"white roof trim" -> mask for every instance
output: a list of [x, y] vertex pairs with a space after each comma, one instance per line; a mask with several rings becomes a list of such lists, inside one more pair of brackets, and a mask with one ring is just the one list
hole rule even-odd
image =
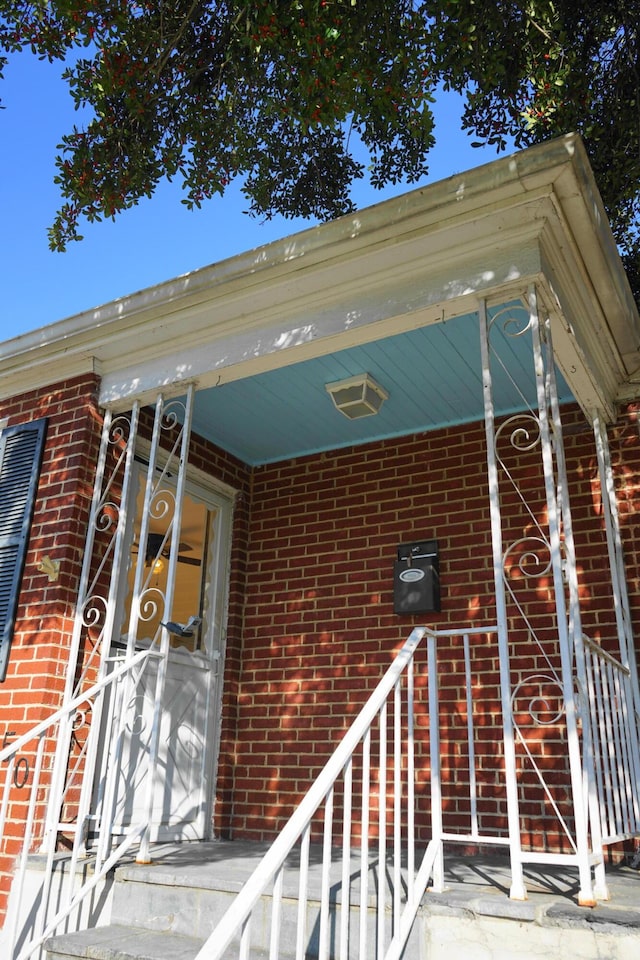
[[0, 397], [23, 391], [25, 370], [29, 370], [29, 389], [72, 375], [71, 371], [90, 369], [102, 372], [101, 402], [121, 406], [160, 387], [178, 390], [190, 379], [204, 387], [439, 320], [473, 309], [479, 297], [499, 297], [502, 289], [522, 288], [532, 278], [549, 290], [545, 298], [572, 327], [562, 349], [573, 355], [561, 363], [565, 376], [577, 360], [582, 368], [572, 387], [591, 383], [583, 399], [610, 411], [629, 374], [640, 365], [640, 322], [580, 139], [570, 136], [516, 154], [194, 272], [0, 344]]

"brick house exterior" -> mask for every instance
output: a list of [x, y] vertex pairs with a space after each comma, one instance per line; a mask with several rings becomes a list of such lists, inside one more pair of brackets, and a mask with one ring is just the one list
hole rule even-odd
[[[94, 375], [78, 377], [5, 400], [0, 405], [0, 417], [7, 427], [47, 418], [47, 433], [10, 657], [0, 700], [0, 710], [3, 747], [8, 745], [47, 716], [60, 705], [65, 685], [69, 643], [75, 608], [82, 555], [86, 534], [87, 506], [91, 499], [92, 477], [99, 441], [98, 379]], [[17, 805], [10, 813], [10, 838], [5, 844], [2, 860], [2, 906], [4, 910], [8, 889], [7, 879], [20, 846], [27, 805]], [[39, 567], [45, 554], [59, 560], [61, 575], [53, 583]], [[27, 771], [24, 764], [15, 772], [18, 784]]]
[[[497, 618], [484, 418], [480, 417], [332, 446], [329, 431], [325, 448], [252, 463], [200, 432], [201, 421], [193, 420], [188, 466], [228, 491], [233, 503], [226, 595], [224, 665], [209, 836], [267, 840], [276, 836], [417, 620], [439, 628], [483, 627]], [[47, 433], [6, 678], [0, 689], [0, 729], [5, 747], [63, 704], [104, 408], [127, 412], [138, 394], [144, 412], [151, 409], [154, 389], [183, 390], [191, 375], [175, 372], [182, 362], [173, 339], [162, 356], [150, 347], [159, 330], [181, 328], [184, 343], [190, 330], [180, 319], [180, 310], [199, 319], [205, 307], [225, 325], [234, 310], [215, 305], [226, 280], [226, 271], [197, 278], [194, 288], [176, 281], [167, 290], [79, 320], [26, 351], [15, 341], [0, 359], [9, 375], [0, 400], [0, 420], [5, 428], [47, 417]], [[596, 447], [588, 405], [608, 408], [610, 446], [618, 497], [630, 609], [637, 630], [640, 569], [637, 516], [640, 509], [638, 405], [632, 395], [633, 340], [638, 353], [637, 316], [621, 294], [621, 317], [610, 322], [627, 366], [627, 383], [598, 383], [595, 361], [570, 385], [573, 396], [561, 407], [584, 633], [615, 656], [618, 638]], [[469, 814], [459, 769], [466, 736], [462, 650], [455, 636], [441, 642], [441, 695], [445, 704], [441, 760], [446, 811], [452, 829]], [[479, 752], [481, 820], [488, 830], [506, 830], [506, 809], [495, 789], [501, 734], [498, 656], [494, 645], [480, 641], [474, 649], [478, 699], [483, 715]], [[394, 613], [393, 565], [399, 543], [437, 539], [440, 561], [441, 610], [418, 616]], [[522, 609], [528, 628], [511, 616], [512, 672], [518, 679], [543, 668], [530, 632], [553, 632], [557, 614], [550, 576], [529, 583], [513, 568], [523, 587]], [[537, 449], [520, 449], [508, 461], [532, 512], [523, 514], [521, 499], [503, 496], [502, 526], [517, 540], [546, 510], [544, 468]], [[288, 269], [279, 255], [240, 286], [257, 286], [256, 322], [230, 340], [229, 355], [247, 382], [262, 371], [254, 356], [238, 361], [246, 342], [271, 330], [278, 303], [270, 288]], [[522, 845], [561, 851], [567, 842], [546, 809], [544, 790], [520, 760]], [[530, 728], [530, 747], [548, 761], [560, 808], [571, 819], [562, 724]], [[20, 847], [26, 810], [18, 791], [12, 794], [0, 867], [0, 890], [6, 903], [13, 864]], [[216, 337], [206, 338], [204, 321], [194, 319], [193, 350], [201, 343], [208, 374], [195, 369], [196, 399], [225, 371]], [[417, 824], [425, 840], [429, 830], [429, 768], [426, 750], [417, 770]], [[505, 268], [488, 286], [487, 295], [497, 303], [514, 297], [526, 281]], [[45, 802], [56, 746], [47, 744], [32, 848], [43, 839]], [[375, 249], [393, 244], [394, 221], [402, 204], [375, 213]], [[425, 738], [428, 725], [425, 661], [419, 661], [417, 723]], [[492, 209], [499, 209], [510, 173], [493, 174], [492, 164], [478, 188], [493, 184]], [[484, 290], [463, 291], [451, 292], [451, 314], [472, 311]], [[306, 269], [311, 277], [319, 255], [314, 247], [286, 283], [294, 287]], [[558, 159], [552, 148], [531, 154], [541, 167], [573, 162]], [[142, 343], [139, 380], [133, 388], [131, 343]], [[105, 319], [114, 329], [103, 357], [96, 333]], [[360, 335], [369, 343], [390, 335], [383, 323], [374, 334], [363, 320]], [[594, 275], [592, 283], [621, 285], [619, 265], [613, 265], [614, 279]], [[367, 314], [367, 290], [360, 282], [352, 296]], [[591, 341], [578, 332], [576, 354], [584, 359]], [[567, 344], [560, 343], [562, 370], [569, 371]], [[345, 231], [321, 243], [345, 245]], [[62, 831], [57, 842], [62, 847], [73, 839]], [[534, 275], [544, 287], [544, 262]], [[58, 568], [54, 576], [43, 561], [48, 557]], [[81, 648], [78, 671], [90, 654]], [[554, 284], [563, 271], [553, 263]], [[475, 230], [473, 208], [466, 229]], [[349, 351], [354, 334], [339, 347]], [[20, 787], [20, 768], [10, 774]], [[295, 359], [306, 360], [303, 343]], [[148, 314], [151, 326], [137, 325]], [[29, 771], [35, 756], [26, 751]]]
[[[253, 471], [250, 538], [261, 559], [248, 567], [239, 709], [243, 721], [237, 733], [232, 830], [235, 836], [267, 839], [277, 832], [310, 782], [319, 773], [332, 748], [412, 628], [412, 617], [394, 615], [390, 566], [397, 544], [436, 534], [441, 550], [442, 611], [427, 618], [437, 626], [481, 626], [495, 616], [483, 424], [471, 424], [267, 466]], [[576, 407], [566, 409], [567, 448], [584, 599], [584, 632], [605, 639], [616, 634], [610, 587], [605, 576], [606, 548], [599, 499], [593, 488], [595, 454], [591, 430]], [[625, 551], [629, 559], [630, 588], [636, 613], [638, 600], [633, 571], [638, 501], [632, 498], [640, 448], [635, 407], [623, 411], [614, 432], [619, 470], [630, 485], [623, 494]], [[460, 648], [452, 643], [441, 688], [455, 716], [465, 700]], [[539, 792], [532, 783], [535, 794], [525, 831], [532, 843], [536, 832], [548, 842], [562, 843], [560, 836], [550, 837]], [[529, 600], [529, 615], [533, 621], [549, 615], [553, 600], [548, 586], [542, 599], [538, 590]], [[529, 474], [532, 491], [539, 489], [535, 457], [522, 455], [518, 466]], [[455, 741], [443, 761], [446, 780], [455, 776]], [[487, 761], [493, 754], [501, 733], [495, 725], [486, 740]], [[514, 671], [526, 671], [531, 650], [514, 657]], [[489, 659], [481, 664], [485, 680], [497, 674], [497, 664]], [[518, 511], [514, 508], [508, 522], [518, 525]]]

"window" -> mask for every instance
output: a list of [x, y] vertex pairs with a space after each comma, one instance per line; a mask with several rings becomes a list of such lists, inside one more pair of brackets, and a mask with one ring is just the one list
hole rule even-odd
[[0, 436], [0, 683], [5, 679], [10, 649], [12, 640], [21, 581], [25, 560], [46, 431], [46, 418], [27, 423], [4, 428]]
[[[136, 571], [141, 550], [144, 558], [144, 568], [141, 581], [140, 610], [135, 639], [138, 644], [147, 644], [158, 640], [159, 627], [164, 618], [185, 625], [193, 615], [207, 621], [206, 598], [211, 572], [208, 568], [211, 558], [217, 551], [216, 539], [220, 516], [215, 502], [194, 484], [190, 482], [183, 498], [175, 580], [170, 615], [165, 613], [168, 585], [169, 556], [172, 534], [168, 532], [175, 507], [175, 481], [170, 479], [156, 490], [151, 510], [146, 544], [141, 549], [140, 532], [145, 501], [146, 465], [137, 462], [134, 477], [135, 512], [132, 525], [127, 580], [119, 640], [114, 641], [117, 647], [126, 644]], [[193, 653], [205, 651], [205, 627], [204, 622], [187, 636], [169, 635], [171, 647], [180, 647]]]

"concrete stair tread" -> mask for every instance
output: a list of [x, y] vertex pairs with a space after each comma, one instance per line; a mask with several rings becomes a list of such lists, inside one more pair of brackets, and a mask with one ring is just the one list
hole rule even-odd
[[[585, 960], [606, 956], [620, 960], [637, 960], [640, 956], [640, 874], [627, 866], [607, 873], [613, 899], [590, 910], [575, 905], [576, 879], [574, 870], [527, 867], [527, 887], [531, 897], [523, 902], [508, 899], [509, 863], [504, 858], [449, 858], [444, 891], [427, 891], [403, 956], [413, 959], [427, 955], [437, 960], [476, 960], [479, 951], [490, 960], [504, 958], [505, 936], [509, 942], [509, 955], [525, 960], [566, 955], [568, 949]], [[109, 912], [101, 915], [104, 926], [52, 938], [47, 945], [47, 960], [194, 960], [203, 944], [261, 858], [263, 845], [223, 841], [193, 845], [167, 845], [155, 847], [150, 865], [124, 864], [116, 871]], [[297, 912], [298, 863], [293, 855], [285, 870], [284, 898], [280, 920], [280, 960], [295, 955]], [[318, 878], [320, 861], [312, 849], [306, 919], [307, 955], [316, 957], [319, 944]], [[255, 937], [250, 960], [267, 960], [270, 906], [268, 893], [260, 902], [253, 927]], [[332, 862], [331, 884], [330, 931], [332, 956], [339, 956], [340, 862]], [[358, 861], [353, 863], [351, 873], [350, 960], [356, 955], [360, 918]], [[376, 891], [376, 863], [372, 861], [366, 925], [369, 944], [375, 944], [377, 924], [373, 903]], [[238, 944], [228, 947], [223, 960], [238, 960]], [[5, 960], [1, 945], [0, 960]]]
[[[46, 945], [48, 960], [170, 960], [194, 960], [202, 945], [203, 940], [167, 931], [157, 931], [143, 927], [111, 924], [85, 931], [58, 935], [50, 939]], [[249, 955], [250, 960], [264, 960], [269, 955], [265, 952], [252, 950]], [[236, 960], [238, 951], [237, 946], [229, 949], [227, 960]]]
[[202, 944], [201, 940], [181, 934], [119, 924], [112, 924], [85, 931], [58, 935], [46, 943], [47, 957], [61, 957], [86, 958], [92, 960], [164, 960], [169, 956], [174, 960], [193, 960]]

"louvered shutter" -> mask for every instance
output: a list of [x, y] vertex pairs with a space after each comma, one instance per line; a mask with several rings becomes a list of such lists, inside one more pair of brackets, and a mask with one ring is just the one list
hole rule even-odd
[[5, 679], [23, 570], [24, 566], [43, 450], [46, 427], [46, 418], [28, 423], [5, 428], [0, 435], [0, 682]]

